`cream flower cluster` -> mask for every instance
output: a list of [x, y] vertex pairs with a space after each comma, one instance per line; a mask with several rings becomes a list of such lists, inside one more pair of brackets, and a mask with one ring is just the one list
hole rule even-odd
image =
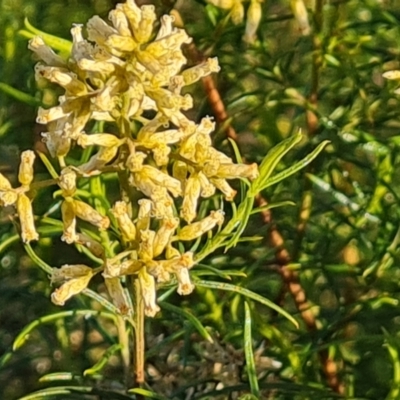
[[[58, 158], [61, 168], [58, 182], [63, 199], [61, 208], [64, 230], [62, 239], [69, 244], [81, 244], [104, 261], [102, 271], [111, 298], [122, 314], [130, 311], [120, 277], [133, 274], [139, 278], [146, 315], [154, 316], [159, 309], [156, 303], [156, 283], [169, 281], [172, 273], [178, 281], [178, 294], [189, 294], [194, 289], [188, 274], [196, 259], [191, 251], [183, 252], [177, 243], [197, 239], [225, 221], [221, 210], [212, 211], [206, 218], [198, 219], [198, 204], [200, 199], [210, 197], [218, 190], [231, 202], [236, 193], [226, 180], [240, 178], [255, 179], [258, 175], [257, 165], [235, 164], [232, 159], [213, 148], [210, 136], [215, 126], [211, 118], [205, 117], [197, 125], [183, 113], [193, 107], [191, 95], [180, 93], [184, 87], [219, 69], [217, 59], [210, 59], [199, 65], [181, 71], [186, 62], [181, 46], [192, 41], [186, 32], [173, 26], [173, 16], [164, 15], [157, 26], [154, 7], [150, 5], [138, 7], [133, 0], [129, 0], [109, 12], [110, 25], [95, 15], [86, 25], [87, 39], [82, 35], [82, 26], [74, 26], [71, 31], [73, 40], [70, 58], [65, 60], [50, 49], [40, 37], [33, 38], [28, 46], [42, 59], [36, 67], [37, 78], [44, 78], [62, 87], [66, 91], [59, 99], [59, 105], [48, 109], [39, 108], [37, 122], [48, 125], [44, 139], [51, 155]], [[126, 176], [127, 183], [143, 197], [136, 205], [124, 195], [122, 200], [116, 202], [106, 216], [79, 198], [77, 194], [79, 179], [111, 172]], [[53, 280], [62, 284], [51, 296], [54, 303], [61, 305], [69, 298], [85, 289], [94, 273], [92, 268], [81, 264], [54, 269]], [[100, 242], [79, 231], [78, 220], [87, 221], [99, 230], [109, 232], [111, 236], [118, 232], [120, 253], [115, 256], [109, 256]], [[85, 163], [79, 166], [68, 164], [71, 147], [93, 148], [93, 156]], [[119, 133], [86, 133], [85, 126], [92, 120], [114, 122]], [[0, 182], [0, 194], [3, 203], [26, 202], [21, 193], [16, 201], [10, 193], [14, 193], [6, 182]], [[30, 183], [29, 173], [20, 173], [23, 188]], [[37, 234], [25, 234], [24, 241], [37, 239]]]
[[14, 189], [8, 179], [0, 173], [0, 206], [15, 206], [20, 217], [21, 227], [21, 234], [23, 242], [28, 242], [32, 240], [38, 240], [39, 236], [35, 228], [31, 201], [26, 193], [30, 190], [30, 186], [34, 178], [33, 165], [35, 158], [33, 151], [27, 150], [22, 153], [18, 176], [18, 180], [21, 185], [20, 187]]

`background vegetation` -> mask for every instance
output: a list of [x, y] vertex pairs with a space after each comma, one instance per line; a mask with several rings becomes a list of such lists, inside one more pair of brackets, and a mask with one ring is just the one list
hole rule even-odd
[[[190, 297], [168, 296], [168, 303], [156, 318], [146, 320], [147, 354], [146, 384], [141, 395], [172, 399], [226, 399], [233, 398], [289, 399], [400, 399], [399, 243], [400, 239], [399, 103], [395, 83], [381, 78], [384, 71], [399, 68], [400, 7], [397, 1], [363, 0], [338, 1], [318, 0], [308, 6], [311, 34], [303, 35], [287, 1], [275, 0], [262, 3], [262, 19], [254, 43], [246, 44], [242, 39], [246, 21], [234, 26], [228, 12], [202, 1], [153, 1], [160, 16], [175, 7], [195, 44], [186, 50], [192, 65], [205, 56], [218, 56], [222, 72], [194, 88], [196, 118], [213, 114], [220, 124], [214, 138], [217, 146], [229, 153], [228, 136], [237, 142], [245, 160], [259, 162], [272, 147], [301, 128], [305, 139], [281, 161], [278, 171], [291, 166], [327, 138], [331, 143], [310, 167], [262, 193], [257, 203], [291, 201], [295, 203], [254, 215], [244, 235], [254, 239], [240, 244], [226, 253], [218, 252], [192, 271], [196, 278], [232, 284], [248, 289], [282, 306], [299, 322], [299, 329], [272, 310], [239, 293], [199, 285]], [[49, 278], [29, 259], [17, 237], [12, 214], [4, 209], [0, 216], [0, 356], [0, 399], [16, 399], [38, 390], [47, 390], [54, 398], [71, 399], [81, 398], [128, 399], [136, 396], [126, 394], [117, 343], [116, 329], [109, 319], [77, 310], [100, 310], [100, 306], [78, 296], [61, 309], [51, 304]], [[105, 18], [116, 2], [105, 0], [2, 0], [0, 6], [0, 172], [15, 180], [20, 152], [29, 148], [44, 149], [39, 137], [42, 127], [34, 124], [38, 104], [53, 105], [58, 94], [50, 87], [38, 89], [34, 80], [34, 60], [27, 48], [24, 18], [43, 31], [69, 39], [71, 23], [83, 23], [95, 13]], [[33, 248], [52, 266], [79, 260], [80, 256], [56, 238], [40, 240]], [[37, 325], [16, 344], [16, 337], [33, 321]], [[246, 356], [253, 347], [256, 372]], [[49, 205], [39, 201], [44, 213]]]

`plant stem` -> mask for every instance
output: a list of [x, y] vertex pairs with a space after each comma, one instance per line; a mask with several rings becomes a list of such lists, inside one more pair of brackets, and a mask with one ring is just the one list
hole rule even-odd
[[129, 337], [129, 333], [124, 319], [121, 315], [117, 315], [117, 326], [119, 343], [122, 345], [121, 354], [124, 372], [125, 382], [126, 389], [132, 386], [132, 375], [130, 372], [131, 359], [130, 354]]
[[144, 354], [145, 350], [144, 327], [144, 305], [143, 300], [141, 295], [141, 291], [139, 279], [134, 279], [135, 305], [135, 323], [136, 327], [135, 332], [135, 369], [134, 373], [135, 375], [136, 383], [140, 386], [144, 383], [145, 379], [144, 374]]

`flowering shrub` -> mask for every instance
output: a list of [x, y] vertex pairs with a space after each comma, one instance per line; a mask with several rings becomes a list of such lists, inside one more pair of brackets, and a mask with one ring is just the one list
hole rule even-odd
[[[164, 15], [157, 26], [155, 10], [151, 5], [137, 6], [133, 0], [127, 0], [109, 13], [110, 25], [96, 15], [87, 22], [85, 39], [80, 24], [71, 28], [72, 43], [63, 44], [70, 50], [67, 57], [57, 54], [46, 42], [47, 35], [32, 37], [28, 46], [40, 60], [34, 69], [37, 81], [46, 80], [61, 87], [63, 92], [57, 105], [48, 109], [39, 107], [37, 122], [48, 127], [42, 135], [52, 162], [45, 154], [39, 154], [53, 179], [35, 182], [33, 168], [35, 153], [29, 150], [22, 153], [18, 178], [20, 186], [14, 189], [5, 176], [0, 174], [0, 202], [2, 206], [15, 206], [19, 217], [21, 237], [29, 253], [51, 276], [51, 282], [58, 286], [51, 295], [52, 302], [61, 306], [74, 295], [85, 292], [94, 275], [102, 274], [113, 306], [108, 307], [134, 324], [134, 329], [139, 330], [140, 306], [148, 317], [154, 317], [160, 309], [157, 303], [157, 288], [165, 284], [176, 284], [179, 295], [189, 295], [196, 286], [190, 276], [190, 268], [220, 247], [230, 248], [236, 244], [245, 228], [250, 214], [267, 210], [269, 205], [253, 210], [254, 199], [257, 193], [293, 174], [312, 161], [327, 143], [323, 142], [306, 158], [272, 177], [272, 172], [283, 156], [302, 139], [299, 133], [274, 147], [258, 168], [256, 164], [238, 163], [213, 147], [211, 135], [216, 127], [212, 117], [206, 116], [198, 122], [192, 121], [185, 112], [193, 107], [192, 96], [181, 93], [186, 87], [219, 70], [217, 58], [211, 58], [191, 68], [184, 68], [187, 62], [181, 47], [192, 42], [185, 30], [174, 27], [174, 16]], [[54, 198], [60, 198], [62, 229], [61, 240], [80, 249], [97, 267], [82, 263], [49, 268], [42, 260], [38, 261], [29, 243], [40, 239], [36, 225], [45, 223], [45, 219], [34, 217], [32, 205], [37, 190], [49, 186], [55, 187]], [[251, 1], [247, 17], [253, 25], [247, 27], [245, 35], [249, 39], [254, 36], [259, 20], [259, 1]], [[244, 190], [240, 204], [234, 203], [237, 192], [229, 181], [237, 179], [242, 181]], [[110, 182], [119, 186], [119, 198], [110, 205]], [[226, 222], [222, 199], [232, 204], [232, 217]], [[125, 283], [131, 279], [135, 281], [136, 301], [132, 302], [130, 286]], [[294, 321], [286, 312], [269, 301], [263, 302]], [[209, 211], [211, 204], [220, 205]]]

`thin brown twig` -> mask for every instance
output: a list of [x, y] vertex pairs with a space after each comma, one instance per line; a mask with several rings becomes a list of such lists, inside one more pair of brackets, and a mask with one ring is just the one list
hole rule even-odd
[[[285, 241], [272, 217], [272, 211], [268, 210], [261, 213], [263, 222], [270, 225], [267, 239], [269, 243], [275, 250], [275, 256], [280, 267], [279, 270], [284, 282], [293, 298], [296, 306], [299, 311], [302, 318], [309, 331], [314, 331], [318, 330], [317, 321], [311, 310], [305, 291], [301, 285], [298, 273], [290, 268], [291, 259], [288, 251], [285, 246]], [[209, 103], [212, 108], [217, 121], [222, 124], [225, 123], [226, 135], [233, 140], [237, 141], [237, 133], [231, 124], [227, 123], [228, 117], [224, 103], [216, 86], [214, 80], [211, 76], [202, 78], [203, 85], [206, 92]], [[328, 352], [324, 350], [320, 352], [319, 356], [328, 385], [337, 393], [343, 393], [343, 386], [338, 377], [338, 369], [335, 361], [330, 358]], [[191, 59], [197, 62], [202, 61], [204, 57], [200, 53], [193, 43], [188, 48]], [[256, 198], [256, 202], [259, 208], [268, 204], [267, 200], [259, 193]]]

